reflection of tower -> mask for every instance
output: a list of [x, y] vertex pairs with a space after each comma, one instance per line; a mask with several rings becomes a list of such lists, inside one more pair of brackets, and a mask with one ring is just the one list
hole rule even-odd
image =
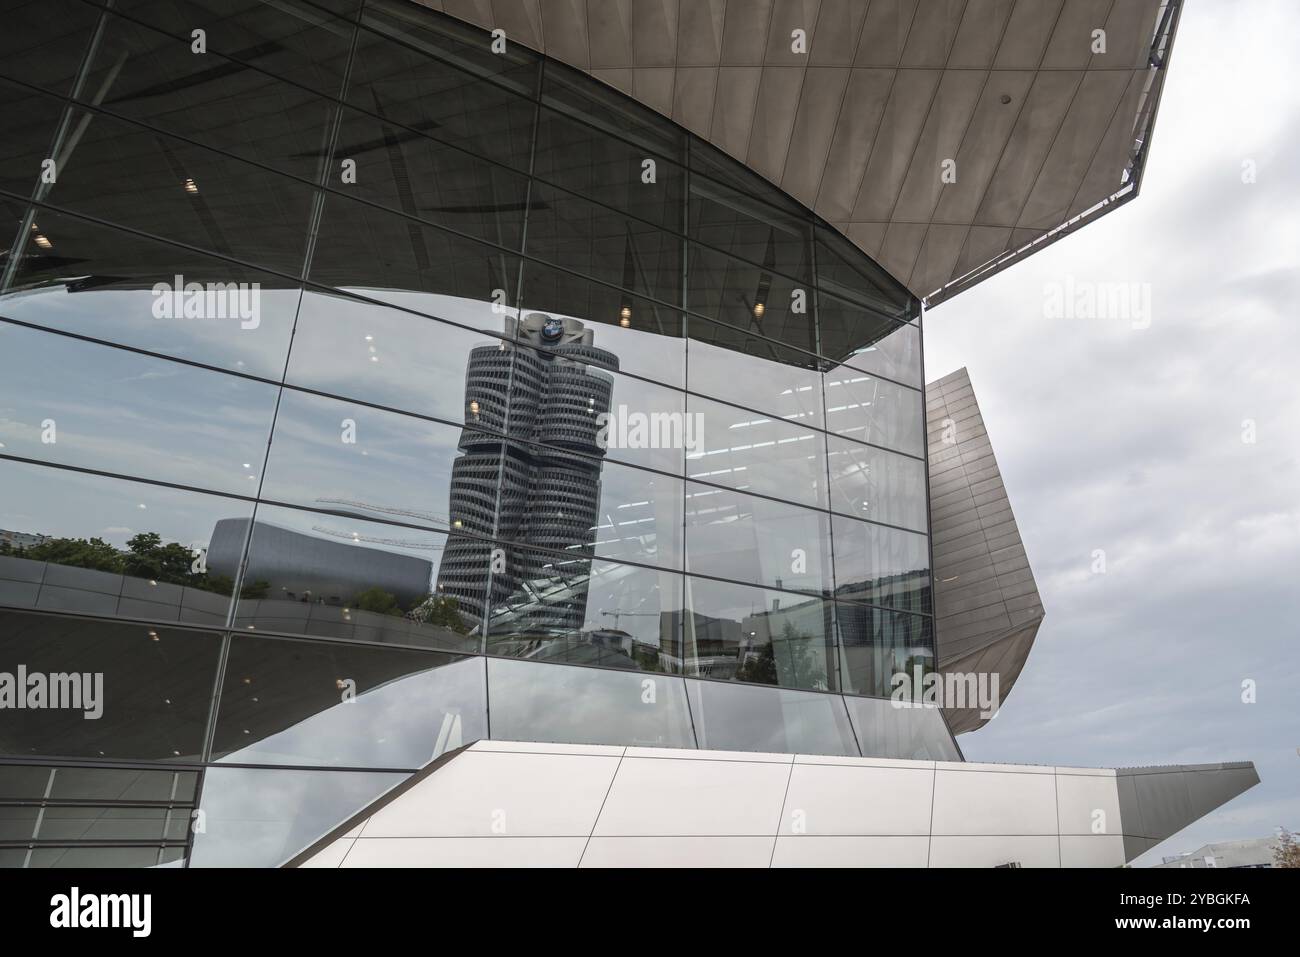
[[[616, 355], [593, 346], [593, 331], [577, 320], [530, 312], [520, 320], [506, 319], [506, 332], [521, 348], [508, 341], [471, 350], [466, 375], [466, 418], [459, 445], [462, 453], [452, 465], [449, 510], [453, 530], [438, 575], [438, 592], [455, 597], [465, 617], [480, 617], [486, 605], [504, 601], [531, 581], [561, 577], [568, 580], [589, 575], [590, 562], [581, 556], [593, 545], [599, 504], [600, 470], [604, 451], [597, 441], [600, 415], [609, 413], [614, 379], [602, 370], [617, 371], [619, 364]], [[527, 616], [526, 628], [577, 630], [585, 619], [585, 599], [556, 607], [536, 606]], [[493, 545], [454, 534], [458, 530], [501, 541], [505, 565], [494, 570], [490, 597], [484, 593]]]

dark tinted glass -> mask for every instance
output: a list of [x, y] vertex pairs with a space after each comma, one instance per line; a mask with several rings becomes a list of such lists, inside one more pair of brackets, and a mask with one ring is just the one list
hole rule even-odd
[[231, 3], [220, 0], [121, 0], [113, 5], [120, 12], [172, 34], [188, 50], [193, 42], [192, 30], [205, 29], [207, 50], [334, 97], [340, 93], [353, 35], [357, 0], [286, 0], [274, 4], [249, 0]]
[[[360, 32], [349, 85], [348, 103], [414, 131], [522, 171], [527, 171], [536, 103], [530, 100], [538, 65], [516, 45], [505, 55], [492, 55], [487, 32], [479, 33], [473, 43], [457, 37], [433, 24], [424, 13], [405, 4], [368, 5], [363, 20], [367, 28]], [[491, 75], [491, 82], [483, 82], [484, 75]]]
[[473, 328], [501, 334], [516, 297], [519, 272], [518, 258], [509, 253], [368, 205], [332, 195], [326, 199], [310, 275], [312, 281]]
[[496, 740], [695, 748], [684, 679], [657, 675], [630, 674], [599, 668], [582, 668], [494, 658], [488, 660], [488, 677], [492, 707], [492, 736]]
[[527, 253], [531, 256], [635, 293], [673, 304], [680, 304], [682, 292], [682, 272], [683, 240], [677, 236], [572, 194], [541, 183], [534, 183], [529, 203]]
[[15, 0], [5, 6], [6, 29], [0, 35], [0, 74], [13, 77], [61, 94], [70, 93], [94, 28], [100, 17], [100, 9], [77, 0]]
[[687, 272], [687, 307], [692, 312], [805, 351], [816, 352], [817, 344], [813, 319], [814, 303], [810, 288], [806, 284], [772, 271], [770, 267], [731, 257], [692, 242], [689, 250]]
[[[338, 94], [336, 89], [316, 93], [258, 68], [270, 63], [273, 43], [264, 44], [267, 56], [253, 56], [246, 62], [229, 59], [222, 52], [240, 53], [233, 49], [218, 51], [215, 41], [227, 39], [220, 30], [213, 30], [207, 17], [194, 21], [181, 39], [128, 18], [109, 14], [83, 86], [83, 102], [104, 94], [99, 103], [105, 110], [314, 182], [318, 181], [334, 108], [328, 97]], [[193, 28], [209, 29], [207, 54], [195, 54], [189, 34]]]
[[799, 595], [689, 576], [686, 581], [688, 611], [686, 631], [688, 674], [758, 684], [778, 684], [788, 687], [834, 691], [835, 675], [831, 602]]
[[841, 234], [824, 226], [818, 226], [816, 230], [815, 249], [818, 283], [821, 288], [837, 297], [850, 300], [887, 317], [902, 321], [914, 318], [913, 297], [881, 267], [866, 256]]
[[[343, 111], [329, 184], [350, 195], [515, 251], [520, 247], [528, 188], [526, 177], [505, 167], [485, 163], [474, 154], [449, 146], [381, 118], [350, 109]], [[355, 183], [341, 180], [344, 162], [355, 162]]]
[[118, 120], [106, 114], [74, 108], [71, 120], [82, 133], [72, 149], [65, 149], [57, 170], [57, 181], [41, 194], [46, 202], [152, 235], [296, 276], [302, 272], [312, 201], [312, 187], [218, 152]]
[[54, 155], [53, 144], [56, 129], [64, 113], [64, 101], [41, 91], [0, 79], [0, 119], [6, 132], [5, 160], [0, 169], [0, 188], [23, 198], [30, 197], [42, 173], [42, 162]]
[[482, 658], [458, 658], [444, 654], [287, 639], [269, 639], [237, 634], [231, 642], [213, 746], [213, 759], [239, 763], [418, 769], [443, 753], [486, 736], [485, 690]]
[[227, 619], [235, 569], [214, 570], [207, 563], [207, 550], [218, 526], [225, 520], [246, 521], [253, 508], [250, 502], [0, 459], [0, 487], [6, 489], [0, 507], [0, 603], [82, 614], [223, 626]]
[[297, 282], [46, 209], [38, 209], [26, 255], [17, 268], [13, 283], [0, 300], [0, 316], [270, 379], [281, 377], [301, 293]]
[[65, 755], [74, 757], [174, 761], [198, 761], [202, 750], [220, 644], [218, 634], [122, 623], [100, 622], [0, 610], [0, 671], [15, 682], [9, 693], [24, 696], [24, 708], [6, 709], [0, 751], [11, 756]]
[[555, 110], [543, 107], [538, 116], [538, 130], [533, 172], [535, 176], [671, 232], [682, 233], [682, 197], [686, 178], [684, 170], [677, 164]]
[[558, 63], [549, 62], [543, 78], [542, 103], [647, 151], [647, 155], [655, 155], [670, 159], [679, 159], [684, 156], [686, 135], [681, 128], [656, 112], [648, 109], [608, 86], [593, 83], [581, 73]]
[[805, 285], [811, 281], [810, 255], [811, 245], [811, 223], [808, 218], [781, 212], [754, 198], [751, 194], [697, 175], [691, 180], [690, 235], [692, 239], [796, 280]]

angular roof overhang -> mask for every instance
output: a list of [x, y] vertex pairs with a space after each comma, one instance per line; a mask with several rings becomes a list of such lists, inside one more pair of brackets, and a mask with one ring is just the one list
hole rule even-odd
[[[576, 67], [663, 114], [759, 173], [824, 218], [931, 306], [950, 297], [1136, 196], [1182, 0], [594, 0], [414, 0]], [[1098, 30], [1104, 31], [1105, 52], [1094, 52]], [[795, 50], [798, 30], [804, 31], [805, 49]]]

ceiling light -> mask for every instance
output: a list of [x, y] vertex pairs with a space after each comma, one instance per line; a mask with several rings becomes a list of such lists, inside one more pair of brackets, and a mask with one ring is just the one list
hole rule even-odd
[[196, 194], [198, 191], [197, 183], [191, 178], [186, 178], [184, 185], [184, 190], [192, 194]]

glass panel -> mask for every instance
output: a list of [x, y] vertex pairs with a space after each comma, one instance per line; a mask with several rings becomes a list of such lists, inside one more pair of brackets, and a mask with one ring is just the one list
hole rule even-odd
[[19, 756], [53, 755], [148, 760], [198, 760], [202, 748], [220, 646], [218, 634], [122, 623], [98, 622], [0, 610], [0, 674], [6, 675], [0, 693], [12, 700], [13, 710], [6, 704], [0, 752]]
[[927, 613], [931, 612], [931, 581], [928, 538], [924, 535], [887, 527], [834, 514], [832, 521], [835, 565], [836, 597]]
[[839, 695], [742, 686], [720, 682], [687, 680], [691, 708], [700, 748], [716, 750], [749, 751], [785, 754], [819, 754], [857, 757], [859, 753], [842, 699]]
[[[454, 426], [286, 389], [282, 396], [261, 493], [262, 499], [379, 520], [443, 529], [455, 527], [490, 537], [493, 532], [492, 514], [455, 508], [465, 470], [460, 461], [461, 430]], [[500, 439], [467, 437], [464, 444], [477, 467], [486, 467], [495, 483], [501, 444]]]
[[473, 154], [445, 145], [392, 122], [345, 108], [334, 154], [333, 170], [340, 170], [347, 159], [356, 162], [356, 183], [332, 184], [353, 195], [512, 250], [519, 250], [522, 241], [524, 213], [528, 198], [527, 178], [504, 167], [487, 164]]
[[921, 392], [841, 366], [825, 376], [827, 430], [850, 439], [890, 448], [916, 456], [925, 456], [924, 396]]
[[796, 280], [806, 288], [811, 281], [809, 254], [811, 246], [811, 224], [807, 216], [783, 213], [743, 192], [701, 176], [691, 178], [690, 235], [692, 239]]
[[629, 561], [672, 569], [682, 568], [683, 484], [679, 478], [573, 454], [558, 454], [550, 448], [512, 444], [500, 494], [501, 518], [498, 536], [503, 540], [569, 554], [580, 553], [618, 561]]
[[[334, 106], [326, 97], [338, 94], [337, 85], [320, 95], [221, 55], [225, 52], [240, 56], [252, 51], [229, 46], [229, 9], [224, 10], [221, 24], [208, 15], [181, 27], [181, 39], [128, 19], [110, 13], [82, 89], [83, 102], [104, 94], [100, 104], [109, 111], [243, 158], [276, 168], [313, 182], [319, 182]], [[265, 55], [249, 57], [255, 66], [270, 65], [283, 50], [265, 35], [253, 41]], [[197, 27], [207, 29], [208, 53], [195, 56], [190, 32]]]
[[[510, 399], [511, 435], [519, 439], [680, 475], [683, 470], [685, 451], [697, 437], [684, 413], [684, 395], [679, 391], [618, 372], [621, 357], [594, 344], [605, 330], [601, 327], [589, 328], [575, 320], [563, 320], [562, 341], [547, 345], [547, 317], [528, 312], [518, 330], [519, 339], [544, 348], [518, 347], [509, 389]], [[490, 409], [505, 401], [505, 383], [498, 374], [490, 377], [471, 368], [472, 398], [484, 397]]]
[[44, 195], [45, 201], [67, 209], [221, 255], [242, 260], [291, 276], [301, 275], [313, 197], [312, 187], [214, 151], [97, 113], [74, 108], [72, 121], [82, 133], [72, 150], [65, 149], [55, 182]]
[[817, 306], [822, 353], [838, 362], [919, 388], [922, 384], [921, 365], [921, 333], [915, 325], [899, 323], [820, 292]]
[[311, 281], [431, 316], [498, 334], [504, 332], [506, 315], [512, 315], [519, 274], [518, 258], [502, 250], [332, 194], [325, 201], [319, 235], [311, 266]]
[[926, 617], [842, 602], [836, 608], [842, 657], [841, 674], [845, 692], [888, 698], [894, 690], [891, 683], [895, 674], [904, 674], [912, 678], [917, 667], [925, 672], [933, 669], [935, 661], [932, 619]]
[[4, 451], [8, 454], [122, 474], [145, 473], [149, 478], [237, 494], [254, 494], [264, 444], [275, 405], [276, 388], [270, 385], [14, 325], [0, 323], [0, 376], [12, 396]]
[[602, 669], [540, 664], [493, 658], [487, 660], [494, 740], [694, 748], [695, 744], [687, 702], [684, 679], [624, 673]]
[[688, 608], [686, 640], [689, 658], [687, 673], [697, 676], [806, 689], [832, 690], [835, 683], [831, 602], [798, 595], [700, 578], [686, 577]]
[[[360, 31], [349, 84], [348, 103], [418, 132], [520, 170], [527, 171], [536, 105], [529, 98], [536, 82], [537, 64], [520, 44], [508, 43], [505, 55], [492, 54], [487, 32], [474, 31], [473, 43], [451, 36], [455, 25], [447, 18], [433, 18], [408, 4], [367, 4], [363, 19], [366, 26], [392, 35], [400, 41], [365, 30]], [[483, 82], [482, 75], [491, 75], [494, 82]]]
[[35, 217], [33, 235], [44, 236], [48, 250], [30, 242], [9, 290], [0, 300], [0, 316], [266, 378], [278, 380], [282, 374], [301, 292], [298, 283], [174, 246], [40, 208]]
[[32, 851], [28, 868], [94, 868], [115, 869], [153, 867], [166, 862], [183, 858], [184, 848], [161, 849], [153, 847], [96, 847], [39, 848]]
[[915, 299], [903, 286], [849, 240], [835, 230], [819, 225], [816, 230], [816, 247], [817, 279], [820, 287], [836, 296], [856, 302], [884, 316], [901, 321], [908, 320], [915, 317]]
[[706, 247], [691, 243], [687, 273], [687, 307], [692, 312], [811, 353], [817, 349], [813, 297], [807, 284], [772, 271], [770, 266], [761, 266], [727, 256]]
[[278, 0], [274, 3], [243, 3], [236, 10], [222, 0], [118, 0], [116, 10], [179, 37], [188, 48], [192, 29], [201, 24], [207, 32], [208, 50], [333, 96], [340, 92], [352, 38], [357, 0], [328, 0], [309, 3], [304, 0]]
[[483, 660], [432, 653], [321, 642], [236, 635], [232, 638], [213, 745], [212, 759], [233, 763], [418, 769], [445, 752], [487, 736]]
[[6, 5], [4, 31], [0, 33], [0, 73], [64, 94], [71, 90], [100, 11], [93, 6], [74, 0], [17, 0]]
[[776, 418], [688, 395], [687, 412], [694, 420], [700, 440], [687, 456], [687, 477], [742, 490], [773, 496], [815, 508], [826, 508], [826, 438], [823, 434]]
[[0, 500], [0, 603], [84, 614], [225, 626], [235, 571], [218, 572], [206, 563], [206, 552], [218, 526], [225, 520], [246, 521], [253, 509], [249, 502], [5, 460], [0, 462], [0, 485], [6, 493]]
[[[261, 505], [253, 529], [235, 623], [239, 629], [314, 635], [383, 644], [406, 644], [456, 651], [475, 651], [490, 558], [488, 544], [436, 532]], [[217, 525], [208, 559], [209, 568], [229, 574], [235, 570], [248, 529], [248, 520], [231, 520]]]
[[773, 207], [770, 212], [756, 212], [752, 214], [761, 221], [768, 217], [776, 217], [783, 212], [788, 217], [812, 219], [810, 213], [771, 182], [711, 144], [694, 136], [690, 136], [690, 165], [693, 179], [701, 175], [719, 184], [726, 186], [750, 199]]
[[[308, 290], [304, 294], [288, 372], [288, 382], [345, 397], [456, 422], [467, 420], [470, 397], [466, 382], [477, 348], [500, 352], [504, 347], [501, 340], [417, 314], [343, 296]], [[504, 428], [504, 404], [493, 404], [498, 394], [476, 394], [481, 407], [474, 423], [480, 429]]]
[[[454, 65], [466, 73], [465, 82], [475, 84], [480, 77], [490, 78], [495, 85], [507, 87], [521, 96], [534, 97], [539, 56], [521, 43], [508, 42], [503, 52], [492, 51], [488, 32], [479, 27], [454, 17], [434, 17], [402, 0], [367, 0], [362, 17], [362, 25], [382, 37], [376, 37], [363, 32], [358, 41], [358, 49], [372, 53], [379, 62], [401, 56], [410, 56], [417, 62], [433, 59]], [[353, 86], [358, 80], [354, 63]]]
[[[53, 155], [52, 146], [56, 127], [62, 116], [65, 104], [61, 99], [0, 79], [0, 113], [5, 131], [5, 154], [3, 166], [0, 170], [0, 190], [7, 190], [21, 197], [30, 197], [41, 175], [43, 161]], [[6, 12], [7, 29], [11, 31], [15, 26], [10, 19], [15, 14]], [[12, 33], [7, 33], [0, 41], [0, 47], [5, 46]], [[4, 229], [17, 229], [6, 220]], [[38, 254], [42, 247], [36, 246], [32, 253]], [[0, 71], [9, 65], [4, 62]], [[12, 241], [6, 236], [6, 244]]]
[[928, 503], [926, 499], [925, 462], [918, 458], [911, 458], [834, 437], [827, 437], [831, 509], [860, 518], [925, 531], [928, 524]]
[[51, 770], [55, 772], [49, 795], [53, 800], [112, 800], [193, 802], [199, 773], [191, 771], [161, 771], [92, 767], [61, 767]]
[[729, 326], [692, 318], [688, 328], [688, 390], [724, 400], [814, 428], [821, 428], [823, 419], [822, 404], [821, 362], [811, 355], [793, 350], [774, 342]]
[[903, 707], [890, 700], [852, 696], [844, 696], [856, 735], [864, 756], [914, 760], [962, 761], [962, 757], [938, 710], [930, 707], [914, 706]]
[[683, 384], [684, 357], [683, 316], [677, 309], [537, 263], [529, 262], [525, 264], [522, 308], [527, 314], [539, 313], [543, 322], [547, 314], [560, 319], [572, 318], [591, 327], [596, 347], [618, 356], [620, 370], [680, 388]]
[[548, 61], [543, 79], [542, 94], [543, 103], [591, 125], [608, 134], [612, 134], [666, 158], [674, 159], [683, 156], [687, 136], [681, 128], [663, 116], [602, 83], [593, 83], [589, 76], [555, 61]]
[[790, 590], [829, 595], [831, 587], [830, 536], [829, 515], [778, 501], [689, 482], [686, 499], [687, 566], [690, 572]]
[[542, 183], [534, 183], [530, 197], [526, 251], [531, 256], [635, 293], [673, 304], [681, 302], [683, 241], [680, 237]]
[[403, 773], [253, 769], [229, 767], [211, 767], [205, 773], [201, 806], [205, 819], [205, 830], [195, 833], [191, 867], [279, 867], [409, 777]]
[[495, 603], [489, 620], [488, 653], [502, 656], [593, 665], [631, 670], [680, 672], [679, 636], [681, 576], [677, 573], [579, 558], [558, 556], [507, 546], [507, 573], [493, 577]]
[[[543, 106], [540, 113], [533, 172], [535, 176], [672, 232], [682, 233], [682, 195], [686, 179], [685, 170], [661, 156], [648, 156], [647, 151]], [[646, 182], [647, 170], [644, 164], [648, 158], [654, 161], [653, 182]]]
[[95, 840], [128, 842], [132, 841], [178, 839], [181, 843], [185, 841], [188, 822], [188, 812], [183, 813], [179, 820], [179, 838], [174, 837], [177, 829], [172, 823], [175, 813], [165, 808], [46, 807], [35, 836], [41, 841], [84, 841]]

